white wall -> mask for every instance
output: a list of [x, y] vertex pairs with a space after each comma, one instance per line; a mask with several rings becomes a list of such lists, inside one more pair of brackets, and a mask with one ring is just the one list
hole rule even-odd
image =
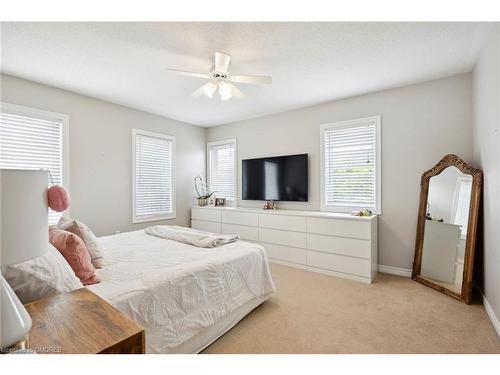
[[[288, 203], [283, 208], [319, 209], [319, 124], [380, 114], [382, 118], [382, 215], [379, 222], [379, 264], [410, 269], [413, 257], [420, 175], [447, 153], [456, 153], [468, 162], [472, 160], [472, 145], [471, 74], [457, 76], [380, 92], [227, 125], [205, 129], [36, 83], [5, 75], [1, 76], [2, 101], [68, 114], [70, 118], [70, 153], [71, 215], [87, 223], [100, 235], [146, 227], [149, 223], [135, 225], [131, 224], [131, 128], [138, 128], [177, 136], [177, 219], [169, 222], [189, 226], [189, 210], [194, 194], [192, 178], [205, 170], [205, 142], [236, 137], [238, 144], [238, 166], [244, 158], [307, 152], [310, 156], [310, 195], [308, 203]], [[241, 175], [238, 167], [238, 194], [241, 198]], [[251, 206], [253, 202], [239, 202], [240, 206]]]
[[500, 319], [500, 205], [500, 53], [500, 26], [496, 23], [491, 29], [473, 72], [473, 87], [474, 121], [473, 133], [474, 139], [474, 160], [475, 166], [483, 170], [484, 182], [480, 223], [480, 232], [481, 237], [478, 242], [478, 252], [482, 265], [478, 270], [481, 285], [486, 298], [494, 311], [498, 319]]
[[[238, 197], [241, 198], [241, 160], [253, 157], [299, 153], [308, 153], [310, 158], [310, 194], [308, 203], [297, 203], [281, 204], [281, 208], [290, 208], [318, 210], [320, 206], [319, 171], [319, 128], [321, 124], [381, 114], [382, 118], [382, 213], [379, 222], [379, 264], [410, 269], [413, 258], [421, 174], [435, 164], [447, 153], [455, 153], [469, 163], [472, 158], [472, 120], [471, 73], [457, 76], [370, 94], [287, 112], [210, 128], [206, 131], [208, 141], [236, 138], [238, 150]], [[262, 204], [239, 200], [239, 206], [259, 206]]]
[[80, 220], [90, 226], [98, 235], [113, 234], [115, 230], [127, 231], [137, 229], [160, 222], [152, 222], [140, 224], [132, 224], [132, 201], [131, 128], [137, 128], [176, 136], [177, 145], [176, 164], [177, 218], [165, 222], [189, 226], [190, 210], [194, 195], [193, 180], [196, 175], [205, 173], [205, 152], [206, 130], [202, 128], [70, 92], [6, 75], [1, 75], [1, 100], [8, 103], [57, 112], [69, 115], [70, 139], [70, 180], [71, 216]]

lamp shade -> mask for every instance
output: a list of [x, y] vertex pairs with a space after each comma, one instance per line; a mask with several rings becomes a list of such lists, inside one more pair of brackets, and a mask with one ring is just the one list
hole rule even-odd
[[39, 170], [15, 170], [1, 169], [0, 173], [1, 229], [0, 265], [3, 266], [18, 263], [43, 255], [48, 247], [48, 214], [47, 195], [48, 175], [47, 171]]

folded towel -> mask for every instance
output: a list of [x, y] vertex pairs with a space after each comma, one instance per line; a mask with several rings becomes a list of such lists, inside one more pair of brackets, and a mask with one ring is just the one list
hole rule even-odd
[[145, 229], [145, 233], [155, 236], [204, 248], [211, 248], [234, 242], [239, 240], [239, 236], [235, 235], [221, 235], [178, 226], [162, 225], [155, 225], [157, 226], [152, 226]]

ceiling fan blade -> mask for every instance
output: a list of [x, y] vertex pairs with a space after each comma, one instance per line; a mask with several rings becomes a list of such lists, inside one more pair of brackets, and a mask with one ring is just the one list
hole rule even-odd
[[211, 74], [209, 73], [200, 73], [187, 71], [172, 69], [167, 69], [170, 71], [176, 74], [190, 76], [200, 78], [210, 79], [211, 78]]
[[231, 83], [228, 84], [231, 86], [233, 96], [238, 99], [240, 99], [244, 97], [244, 94], [242, 92], [238, 87]]
[[219, 52], [215, 52], [215, 71], [222, 74], [227, 74], [230, 61], [230, 55], [223, 53]]
[[240, 75], [231, 75], [229, 79], [230, 81], [238, 83], [260, 84], [271, 84], [272, 82], [272, 77], [268, 76], [260, 76]]

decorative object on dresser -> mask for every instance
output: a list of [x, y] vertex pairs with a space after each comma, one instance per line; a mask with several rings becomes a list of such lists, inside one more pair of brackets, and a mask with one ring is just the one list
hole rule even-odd
[[[37, 170], [13, 170], [1, 169], [0, 174], [1, 208], [1, 245], [0, 266], [6, 266], [16, 264], [43, 255], [48, 248], [48, 213], [47, 196], [48, 176], [47, 171]], [[0, 275], [0, 311], [1, 315], [0, 338], [0, 348], [4, 350], [23, 340], [31, 328], [32, 321], [28, 313], [4, 277]]]
[[194, 180], [194, 184], [197, 195], [197, 201], [199, 206], [206, 206], [208, 202], [208, 199], [212, 197], [214, 193], [215, 192], [209, 192], [207, 188], [207, 186], [203, 179], [199, 174], [198, 176], [196, 176]]
[[364, 282], [371, 283], [377, 272], [377, 216], [363, 217], [316, 211], [268, 210], [245, 208], [191, 207], [191, 227], [197, 229], [215, 233], [239, 235], [242, 240], [259, 244], [265, 248], [270, 261], [317, 272], [325, 273]]
[[266, 210], [275, 210], [277, 209], [277, 205], [275, 201], [271, 200], [269, 200], [265, 202], [263, 209]]
[[33, 320], [33, 327], [30, 333], [28, 346], [32, 351], [42, 354], [95, 354], [99, 353], [108, 354], [141, 354], [145, 352], [145, 334], [143, 328], [85, 287], [72, 292], [60, 294], [39, 300], [26, 305], [26, 309], [30, 312]]
[[366, 210], [356, 211], [352, 212], [351, 215], [356, 216], [372, 216], [373, 214], [373, 212], [369, 209], [364, 209]]
[[220, 207], [224, 207], [226, 204], [226, 198], [216, 198], [215, 205], [215, 206]]
[[207, 206], [211, 207], [215, 207], [215, 203], [216, 199], [213, 195], [207, 198]]
[[482, 172], [478, 169], [472, 168], [456, 155], [449, 154], [440, 160], [438, 164], [423, 174], [421, 180], [421, 190], [412, 278], [415, 280], [457, 299], [469, 304], [471, 300], [472, 282], [476, 234], [482, 179]]

